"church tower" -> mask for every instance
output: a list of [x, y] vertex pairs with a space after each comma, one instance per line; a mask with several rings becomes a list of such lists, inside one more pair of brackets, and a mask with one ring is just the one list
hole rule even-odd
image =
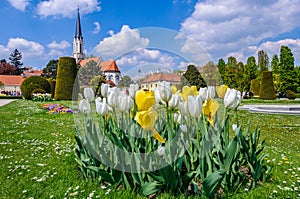
[[79, 61], [84, 59], [85, 57], [83, 50], [84, 50], [83, 43], [84, 45], [83, 40], [81, 28], [80, 19], [79, 8], [78, 10], [78, 14], [76, 24], [75, 34], [73, 44], [73, 56], [76, 60], [76, 63], [80, 62]]

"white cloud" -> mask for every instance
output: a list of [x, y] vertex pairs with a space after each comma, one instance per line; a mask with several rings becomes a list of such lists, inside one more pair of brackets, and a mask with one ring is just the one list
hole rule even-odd
[[69, 47], [70, 47], [70, 43], [64, 40], [62, 41], [59, 43], [58, 43], [55, 41], [54, 41], [46, 46], [50, 47], [48, 48], [57, 49], [65, 49]]
[[149, 39], [141, 37], [138, 30], [132, 29], [127, 25], [123, 25], [120, 32], [116, 34], [114, 34], [111, 30], [110, 35], [110, 37], [107, 37], [102, 40], [94, 49], [97, 55], [99, 55], [102, 57], [106, 56], [113, 57], [119, 56], [130, 51], [145, 47], [149, 44]]
[[26, 8], [29, 4], [29, 0], [8, 0], [8, 1], [11, 5], [12, 6], [17, 9], [21, 11], [25, 11]]
[[7, 46], [10, 50], [11, 51], [15, 49], [18, 49], [22, 54], [24, 59], [31, 57], [35, 57], [38, 56], [43, 55], [44, 51], [44, 47], [40, 44], [36, 42], [32, 41], [29, 41], [23, 38], [10, 38]]
[[101, 11], [100, 2], [97, 1], [99, 0], [73, 0], [70, 4], [70, 0], [50, 0], [46, 1], [43, 1], [37, 4], [37, 13], [42, 16], [44, 17], [51, 16], [58, 16], [69, 17], [69, 18], [73, 17], [76, 13], [78, 6], [80, 10], [80, 14], [84, 14], [91, 13], [95, 11]]
[[161, 53], [159, 50], [155, 50], [145, 49], [140, 48], [135, 51], [130, 53], [130, 54], [123, 56], [119, 59], [116, 61], [119, 66], [124, 67], [129, 67], [133, 66], [136, 67], [140, 65], [146, 65], [153, 64], [162, 65], [167, 68], [171, 68], [175, 66], [174, 57], [171, 56], [166, 54]]
[[[185, 20], [182, 24], [180, 32], [198, 42], [198, 44], [211, 54], [214, 60], [216, 60], [232, 53], [233, 53], [243, 58], [243, 54], [236, 53], [243, 49], [247, 52], [251, 52], [250, 46], [258, 46], [262, 39], [266, 41], [270, 38], [275, 38], [282, 34], [293, 30], [300, 27], [300, 23], [299, 19], [300, 15], [300, 0], [294, 0], [290, 1], [284, 0], [244, 1], [234, 0], [204, 0], [196, 4], [193, 14]], [[188, 45], [183, 48], [188, 49]]]
[[92, 23], [96, 26], [95, 27], [92, 33], [94, 34], [98, 34], [99, 33], [101, 28], [100, 23], [96, 21], [97, 22]]
[[48, 54], [48, 57], [51, 57], [57, 59], [57, 58], [62, 56], [66, 54], [65, 53], [59, 50], [53, 49], [52, 48]]

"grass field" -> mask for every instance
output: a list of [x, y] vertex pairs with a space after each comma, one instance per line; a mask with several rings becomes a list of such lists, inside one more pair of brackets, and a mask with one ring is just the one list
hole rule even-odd
[[[96, 181], [92, 182], [83, 179], [77, 167], [74, 154], [74, 148], [75, 142], [74, 119], [72, 114], [46, 114], [46, 111], [40, 108], [40, 103], [22, 100], [18, 100], [0, 108], [0, 166], [1, 170], [0, 177], [0, 198], [89, 198], [142, 198], [142, 196], [136, 195], [132, 191], [118, 190], [113, 187], [104, 187]], [[257, 125], [261, 130], [261, 138], [266, 140], [267, 144], [265, 151], [268, 155], [267, 162], [274, 166], [272, 177], [268, 182], [261, 184], [255, 189], [250, 191], [242, 190], [238, 193], [234, 195], [226, 195], [226, 197], [235, 198], [300, 198], [300, 115], [269, 115], [239, 111], [239, 118], [244, 127], [250, 120], [253, 128]], [[159, 194], [157, 198], [175, 198], [170, 193]], [[250, 103], [261, 103], [263, 102], [254, 100]], [[68, 106], [71, 102], [62, 102]], [[178, 198], [187, 198], [184, 194]], [[290, 102], [280, 102], [275, 103], [290, 103]], [[231, 119], [235, 119], [232, 114]]]

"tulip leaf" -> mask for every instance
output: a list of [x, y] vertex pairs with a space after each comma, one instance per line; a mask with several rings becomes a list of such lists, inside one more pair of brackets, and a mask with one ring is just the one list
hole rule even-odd
[[147, 196], [151, 194], [156, 193], [162, 189], [163, 188], [163, 184], [160, 183], [156, 181], [151, 181], [153, 182], [149, 182], [142, 184], [142, 187], [141, 185], [143, 195]]
[[203, 191], [204, 189], [206, 196], [211, 199], [216, 192], [220, 186], [225, 176], [227, 170], [221, 169], [212, 173], [206, 177], [203, 181]]

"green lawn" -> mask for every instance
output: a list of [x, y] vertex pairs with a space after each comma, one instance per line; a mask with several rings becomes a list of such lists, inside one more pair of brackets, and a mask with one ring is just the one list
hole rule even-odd
[[[39, 107], [40, 103], [22, 100], [18, 100], [0, 108], [0, 163], [1, 167], [0, 180], [0, 198], [86, 198], [90, 196], [94, 198], [131, 198], [142, 197], [133, 193], [132, 191], [118, 190], [112, 187], [104, 187], [96, 181], [92, 182], [83, 179], [77, 167], [73, 150], [75, 143], [74, 119], [72, 114], [46, 114], [46, 111]], [[234, 195], [226, 195], [226, 197], [235, 198], [300, 198], [300, 116], [284, 115], [270, 115], [254, 113], [249, 113], [246, 111], [239, 111], [239, 118], [244, 127], [250, 119], [253, 128], [257, 125], [261, 130], [261, 137], [267, 141], [267, 147], [265, 151], [268, 155], [267, 162], [274, 166], [272, 178], [267, 182], [260, 185], [255, 189], [250, 191], [242, 190], [238, 193]], [[171, 194], [160, 194], [157, 198], [172, 198]], [[262, 103], [261, 101], [256, 101], [252, 100], [251, 103]], [[286, 101], [280, 102], [276, 101], [275, 103], [291, 103]], [[187, 198], [184, 194], [179, 198]], [[65, 104], [72, 104], [69, 102], [62, 102]], [[249, 103], [249, 101], [244, 101], [244, 104]], [[234, 121], [234, 115], [230, 117]]]

